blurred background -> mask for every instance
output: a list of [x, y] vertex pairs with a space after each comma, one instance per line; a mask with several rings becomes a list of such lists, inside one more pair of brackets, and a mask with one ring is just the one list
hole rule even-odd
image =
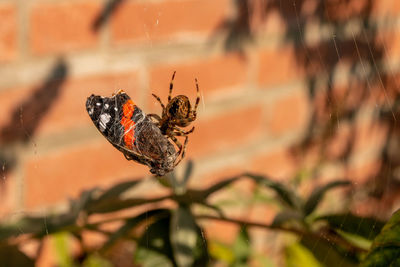
[[[399, 207], [400, 174], [399, 91], [399, 26], [400, 2], [396, 0], [112, 0], [47, 0], [25, 1], [0, 0], [0, 215], [5, 219], [27, 214], [35, 214], [63, 209], [69, 198], [76, 198], [84, 190], [96, 187], [106, 187], [125, 180], [140, 179], [150, 175], [147, 167], [127, 160], [95, 128], [85, 109], [86, 98], [93, 93], [108, 96], [122, 88], [147, 113], [161, 113], [161, 107], [150, 94], [155, 93], [166, 103], [172, 72], [176, 71], [173, 95], [184, 94], [194, 103], [196, 96], [195, 77], [199, 83], [201, 98], [194, 133], [190, 134], [186, 157], [177, 169], [178, 174], [189, 159], [193, 160], [194, 168], [189, 185], [194, 188], [204, 188], [227, 177], [246, 171], [262, 174], [282, 183], [295, 183], [298, 194], [307, 194], [317, 185], [337, 179], [350, 180], [354, 186], [350, 191], [336, 191], [327, 198], [324, 208], [337, 211], [344, 207], [355, 214], [386, 219]], [[227, 208], [228, 215], [262, 223], [270, 223], [276, 211], [270, 204], [250, 206], [239, 201], [255, 188], [251, 182], [240, 182], [225, 193], [235, 195], [237, 203]], [[252, 234], [260, 239], [254, 243], [255, 249], [269, 256], [271, 264], [280, 262], [280, 236], [265, 232]], [[207, 234], [222, 242], [231, 242], [239, 229], [233, 225], [214, 221], [203, 224]], [[136, 192], [142, 196], [155, 196], [164, 192], [155, 180], [147, 179]]]

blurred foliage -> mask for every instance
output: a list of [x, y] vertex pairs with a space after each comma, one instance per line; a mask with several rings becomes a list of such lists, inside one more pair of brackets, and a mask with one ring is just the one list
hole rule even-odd
[[[109, 254], [124, 240], [135, 244], [131, 254], [131, 264], [143, 266], [202, 266], [220, 263], [230, 266], [246, 266], [255, 261], [264, 266], [270, 266], [271, 262], [254, 252], [250, 229], [255, 228], [287, 234], [297, 237], [284, 247], [285, 263], [289, 266], [400, 266], [400, 232], [399, 223], [400, 215], [397, 211], [387, 224], [372, 217], [361, 217], [346, 210], [339, 213], [318, 214], [318, 209], [326, 193], [336, 188], [350, 186], [347, 180], [333, 181], [315, 188], [306, 198], [302, 196], [290, 186], [253, 173], [246, 173], [233, 177], [229, 177], [203, 190], [192, 189], [187, 186], [194, 166], [190, 161], [182, 178], [173, 173], [159, 181], [161, 185], [170, 189], [169, 194], [160, 197], [148, 198], [125, 197], [125, 193], [139, 185], [140, 181], [130, 181], [118, 184], [106, 190], [96, 188], [83, 192], [79, 198], [70, 201], [68, 210], [58, 214], [51, 213], [40, 216], [24, 216], [10, 222], [3, 222], [0, 226], [0, 266], [33, 266], [40, 257], [43, 243], [50, 235], [58, 266], [114, 266]], [[378, 37], [378, 25], [372, 18], [377, 1], [367, 0], [353, 8], [356, 2], [351, 0], [323, 1], [314, 1], [310, 8], [310, 1], [297, 0], [289, 1], [274, 0], [263, 1], [235, 0], [236, 15], [222, 23], [217, 32], [225, 31], [225, 49], [245, 53], [246, 45], [258, 39], [253, 21], [265, 22], [271, 16], [284, 24], [284, 45], [293, 48], [297, 67], [307, 74], [307, 86], [309, 102], [313, 103], [311, 116], [304, 139], [292, 149], [300, 160], [308, 151], [318, 150], [318, 161], [310, 176], [316, 177], [320, 167], [326, 162], [347, 165], [358, 148], [356, 140], [359, 136], [357, 120], [367, 107], [372, 111], [371, 124], [387, 129], [383, 144], [377, 149], [380, 159], [378, 174], [372, 175], [364, 186], [369, 196], [379, 199], [387, 197], [386, 202], [398, 193], [400, 156], [399, 128], [397, 122], [400, 112], [400, 100], [397, 76], [385, 69], [384, 61], [390, 49], [396, 42], [382, 43]], [[61, 58], [44, 83], [35, 89], [30, 97], [13, 110], [11, 123], [0, 130], [1, 144], [8, 142], [26, 142], [36, 131], [41, 120], [59, 94], [61, 86], [68, 75], [68, 68]], [[212, 202], [211, 197], [243, 179], [250, 179], [260, 187], [272, 191], [281, 205], [271, 224], [263, 224], [226, 216], [223, 207]], [[215, 220], [241, 226], [233, 244], [223, 244], [204, 234], [199, 221]], [[121, 4], [122, 0], [113, 0], [106, 3], [92, 25], [93, 31], [98, 31]], [[349, 126], [349, 132], [344, 149], [334, 155], [329, 151], [340, 133], [341, 126]], [[87, 247], [83, 235], [87, 232], [96, 232], [106, 236], [106, 241], [95, 248]], [[329, 33], [317, 42], [307, 41], [306, 34], [310, 25], [316, 28], [328, 29]], [[40, 245], [33, 258], [27, 256], [22, 248], [25, 242], [36, 240]], [[334, 79], [344, 63], [348, 64], [347, 84], [336, 84]], [[15, 121], [30, 114], [39, 114], [34, 121], [24, 122], [24, 128], [16, 127]], [[274, 206], [263, 190], [257, 190], [252, 197]], [[0, 157], [8, 164], [7, 169], [15, 165], [15, 156], [2, 153]], [[149, 204], [156, 205], [166, 200], [175, 204], [169, 208], [155, 208]], [[77, 254], [72, 252], [70, 246], [71, 239], [81, 244]], [[114, 231], [104, 230], [111, 221], [121, 223]], [[140, 207], [140, 213], [128, 216], [123, 212]], [[197, 212], [196, 206], [206, 207], [207, 214]], [[383, 94], [385, 99], [382, 103], [372, 97]], [[247, 203], [248, 199], [231, 199], [235, 203]], [[91, 217], [99, 216], [105, 219], [93, 223]], [[389, 26], [390, 18], [383, 20], [383, 26]], [[375, 211], [381, 214], [384, 209]]]
[[366, 257], [360, 266], [362, 267], [381, 266], [400, 266], [400, 210], [396, 211], [391, 218], [374, 240], [371, 249]]
[[[333, 181], [317, 187], [306, 197], [302, 197], [288, 185], [274, 181], [265, 176], [247, 173], [224, 179], [202, 190], [192, 189], [187, 187], [193, 168], [193, 163], [189, 162], [182, 178], [172, 173], [160, 179], [160, 185], [170, 189], [170, 193], [162, 197], [152, 198], [136, 198], [128, 197], [124, 194], [141, 183], [137, 181], [123, 182], [103, 191], [97, 188], [83, 192], [79, 198], [70, 201], [69, 210], [59, 214], [48, 214], [41, 216], [23, 216], [16, 221], [0, 224], [0, 261], [8, 266], [34, 266], [35, 262], [40, 256], [40, 248], [35, 258], [27, 257], [20, 248], [22, 244], [28, 240], [35, 240], [42, 243], [50, 234], [58, 266], [113, 266], [112, 261], [109, 257], [110, 251], [123, 240], [135, 243], [135, 247], [132, 251], [131, 264], [143, 266], [207, 266], [218, 262], [231, 267], [246, 266], [253, 262], [258, 262], [263, 266], [273, 266], [268, 259], [263, 258], [254, 251], [252, 238], [248, 231], [255, 227], [270, 231], [286, 232], [296, 237], [294, 242], [288, 242], [284, 251], [287, 266], [339, 266], [356, 266], [363, 260], [363, 266], [396, 266], [399, 250], [399, 213], [395, 214], [391, 220], [386, 224], [373, 218], [365, 218], [349, 213], [316, 215], [316, 210], [327, 192], [338, 187], [350, 187], [349, 181]], [[224, 216], [224, 209], [210, 202], [210, 196], [224, 189], [241, 179], [251, 179], [260, 188], [265, 188], [274, 193], [275, 197], [282, 205], [271, 224], [264, 224]], [[223, 244], [204, 234], [199, 222], [205, 220], [216, 220], [241, 226], [233, 244]], [[105, 235], [106, 239], [102, 245], [92, 249], [85, 245], [83, 234], [89, 230]], [[149, 203], [156, 204], [167, 199], [175, 203], [172, 208], [147, 208]], [[143, 206], [146, 211], [135, 215], [122, 217], [119, 212]], [[80, 248], [78, 255], [71, 252], [70, 243], [71, 238], [79, 242]], [[113, 231], [106, 231], [103, 226], [111, 222], [120, 222], [119, 226]], [[92, 223], [90, 217], [100, 215], [106, 215], [103, 220]], [[263, 191], [255, 189], [254, 194], [258, 200]], [[194, 206], [207, 207], [200, 213]]]

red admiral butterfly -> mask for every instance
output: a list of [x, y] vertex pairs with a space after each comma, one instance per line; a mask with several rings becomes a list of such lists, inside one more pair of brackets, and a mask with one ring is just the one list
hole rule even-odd
[[150, 172], [158, 176], [162, 176], [173, 170], [180, 160], [177, 161], [178, 155], [173, 144], [163, 135], [158, 127], [151, 120], [130, 98], [126, 93], [121, 90], [110, 97], [104, 97], [92, 94], [86, 101], [86, 108], [89, 115], [96, 127], [111, 144], [123, 153], [128, 160], [132, 160], [150, 167]]

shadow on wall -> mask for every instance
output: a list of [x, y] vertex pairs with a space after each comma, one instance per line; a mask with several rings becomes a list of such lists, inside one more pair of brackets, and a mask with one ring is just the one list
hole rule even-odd
[[[8, 172], [14, 168], [17, 161], [16, 155], [10, 145], [19, 143], [26, 144], [31, 140], [43, 117], [50, 109], [55, 99], [57, 98], [68, 75], [68, 67], [64, 59], [60, 58], [49, 73], [43, 84], [34, 89], [31, 95], [23, 102], [15, 106], [9, 117], [9, 122], [0, 129], [0, 177], [5, 177]], [[111, 16], [117, 9], [124, 0], [111, 0], [106, 3], [101, 11], [93, 22], [92, 27], [93, 31], [97, 32], [108, 21]]]
[[22, 102], [15, 106], [9, 117], [9, 122], [0, 129], [0, 147], [5, 148], [0, 150], [0, 162], [2, 167], [0, 170], [0, 176], [2, 177], [15, 166], [17, 160], [16, 156], [13, 152], [9, 152], [7, 148], [11, 145], [19, 143], [26, 144], [32, 139], [45, 114], [50, 110], [54, 101], [60, 94], [62, 87], [68, 76], [68, 67], [65, 62], [64, 59], [60, 58], [49, 73], [43, 84], [34, 89], [32, 93]]
[[[400, 97], [396, 88], [399, 88], [396, 76], [383, 68], [384, 62], [388, 57], [390, 40], [382, 39], [382, 34], [378, 35], [378, 28], [390, 29], [394, 20], [384, 16], [380, 18], [373, 14], [379, 1], [367, 0], [353, 0], [319, 1], [299, 0], [283, 1], [279, 0], [267, 1], [258, 1], [244, 0], [235, 2], [238, 16], [234, 20], [223, 22], [217, 32], [226, 31], [225, 47], [227, 51], [235, 50], [241, 52], [248, 41], [252, 41], [257, 33], [257, 27], [268, 20], [270, 16], [279, 15], [279, 19], [285, 23], [283, 35], [287, 46], [293, 48], [297, 65], [307, 77], [309, 103], [313, 103], [312, 114], [304, 139], [292, 148], [293, 155], [300, 167], [305, 154], [318, 149], [318, 161], [313, 168], [311, 177], [318, 177], [319, 166], [328, 162], [339, 163], [349, 171], [351, 158], [356, 152], [357, 138], [362, 134], [363, 126], [357, 118], [367, 109], [373, 111], [365, 130], [370, 139], [375, 128], [384, 129], [385, 136], [377, 149], [381, 155], [378, 160], [379, 170], [369, 176], [363, 188], [372, 199], [387, 203], [382, 212], [389, 211], [400, 188], [400, 141], [400, 134], [397, 120], [400, 119]], [[345, 143], [340, 150], [332, 154], [331, 149], [338, 137]], [[317, 42], [307, 42], [306, 37], [312, 27], [315, 30], [311, 33], [319, 38]], [[337, 80], [337, 74], [345, 66], [347, 79]], [[329, 31], [329, 34], [322, 35], [324, 29]], [[343, 137], [343, 128], [346, 128], [347, 134]]]
[[[225, 33], [225, 51], [237, 51], [243, 54], [245, 45], [255, 39], [262, 24], [272, 17], [286, 24], [282, 28], [285, 44], [294, 50], [295, 60], [299, 69], [306, 73], [309, 102], [313, 111], [304, 139], [293, 147], [293, 157], [301, 164], [304, 155], [311, 150], [318, 150], [318, 161], [314, 168], [312, 177], [318, 177], [319, 166], [327, 162], [341, 163], [346, 169], [350, 164], [351, 158], [356, 151], [357, 139], [360, 134], [359, 116], [366, 109], [372, 110], [371, 121], [367, 127], [381, 127], [386, 129], [382, 144], [378, 148], [380, 153], [378, 173], [371, 175], [365, 184], [365, 188], [373, 198], [380, 199], [395, 196], [399, 189], [400, 143], [400, 135], [397, 121], [400, 117], [399, 104], [398, 84], [395, 76], [383, 68], [383, 63], [387, 58], [389, 40], [382, 40], [378, 33], [378, 29], [392, 25], [389, 17], [384, 17], [377, 23], [377, 16], [372, 14], [380, 0], [343, 0], [329, 1], [293, 0], [289, 1], [275, 0], [268, 1], [258, 0], [233, 0], [237, 11], [235, 18], [223, 21], [211, 37]], [[51, 107], [68, 75], [68, 67], [61, 58], [54, 67], [43, 84], [37, 88], [25, 101], [16, 106], [10, 116], [9, 123], [0, 130], [0, 147], [13, 143], [27, 143], [34, 134], [43, 117]], [[116, 10], [120, 8], [124, 0], [112, 0], [107, 2], [92, 24], [93, 31], [97, 31], [107, 23]], [[9, 170], [16, 162], [15, 156], [0, 152], [0, 173]], [[332, 154], [330, 148], [339, 136], [345, 144], [340, 150]], [[310, 28], [314, 29], [313, 34], [317, 36], [317, 42], [309, 42], [305, 39]], [[336, 82], [337, 74], [344, 66], [346, 79]], [[342, 126], [346, 126], [347, 133], [345, 137], [341, 136]]]
[[95, 32], [99, 31], [101, 27], [107, 23], [112, 15], [120, 6], [123, 2], [125, 0], [111, 0], [106, 3], [105, 4], [102, 10], [93, 22], [92, 26], [92, 30]]
[[[373, 13], [379, 0], [348, 0], [326, 1], [294, 0], [288, 1], [274, 0], [270, 1], [256, 0], [233, 0], [236, 10], [236, 16], [223, 21], [210, 38], [211, 42], [219, 34], [225, 34], [225, 48], [227, 52], [236, 51], [245, 56], [244, 49], [247, 43], [252, 42], [262, 25], [272, 17], [279, 20], [285, 24], [282, 33], [287, 46], [293, 48], [297, 65], [307, 76], [309, 102], [313, 104], [312, 113], [304, 139], [292, 148], [293, 155], [300, 167], [305, 154], [317, 148], [318, 160], [313, 169], [313, 177], [317, 177], [321, 165], [327, 162], [339, 163], [346, 169], [351, 168], [350, 160], [356, 152], [357, 141], [362, 130], [357, 118], [366, 108], [372, 110], [371, 120], [368, 126], [367, 133], [375, 127], [384, 127], [386, 136], [378, 149], [380, 153], [378, 173], [371, 174], [364, 185], [370, 196], [379, 200], [386, 196], [394, 196], [399, 189], [400, 144], [398, 141], [400, 136], [397, 121], [399, 117], [399, 95], [395, 89], [399, 87], [395, 76], [382, 69], [382, 63], [387, 57], [390, 41], [380, 39], [377, 20]], [[123, 0], [111, 0], [105, 4], [103, 9], [91, 26], [97, 32], [120, 6]], [[390, 18], [382, 16], [379, 20], [380, 29], [392, 25]], [[318, 42], [307, 42], [306, 37], [310, 28], [316, 29], [312, 33], [318, 37]], [[339, 136], [345, 144], [333, 154], [331, 148]], [[338, 82], [335, 75], [345, 66], [347, 78]], [[342, 139], [342, 128], [346, 128], [347, 134]], [[323, 35], [324, 29], [330, 33]], [[390, 211], [390, 205], [386, 207]]]
[[253, 15], [258, 6], [250, 1], [234, 0], [235, 5], [236, 9], [236, 16], [232, 18], [227, 19], [221, 23], [214, 32], [214, 34], [210, 37], [211, 41], [221, 34], [225, 33], [226, 35], [224, 47], [227, 52], [232, 51], [240, 52], [243, 56], [244, 52], [243, 49], [245, 44], [253, 40], [252, 31], [252, 21]]

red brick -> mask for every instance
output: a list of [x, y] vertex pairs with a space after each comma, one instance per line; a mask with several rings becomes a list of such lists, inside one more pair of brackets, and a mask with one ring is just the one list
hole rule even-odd
[[265, 4], [269, 4], [263, 0], [255, 0], [257, 1], [248, 2], [251, 6], [250, 8], [252, 12], [250, 18], [250, 27], [252, 34], [256, 35], [258, 34], [264, 36], [277, 36], [282, 35], [287, 33], [287, 20], [276, 10], [271, 10], [266, 16], [266, 11]]
[[133, 1], [126, 1], [116, 11], [112, 19], [111, 27], [113, 42], [118, 43], [137, 41], [150, 41], [167, 40], [172, 37], [183, 36], [190, 33], [205, 35], [211, 34], [219, 26], [224, 22], [229, 11], [230, 1], [226, 0], [221, 0], [217, 1], [211, 0], [192, 0], [182, 1], [173, 0], [169, 1], [158, 1], [149, 3]]
[[[229, 87], [243, 85], [247, 76], [247, 62], [238, 54], [232, 53], [221, 56], [218, 56], [200, 60], [180, 63], [176, 64], [163, 64], [154, 66], [150, 70], [150, 92], [159, 95], [163, 102], [166, 102], [169, 90], [169, 85], [173, 72], [176, 71], [176, 75], [174, 81], [174, 87], [173, 96], [181, 94], [186, 95], [194, 101], [196, 97], [195, 77], [198, 79], [199, 87], [201, 94], [207, 99], [214, 96], [222, 95], [226, 95]], [[159, 107], [158, 102], [149, 94], [150, 107]]]
[[292, 159], [296, 166], [300, 166], [305, 170], [309, 170], [315, 168], [315, 166], [319, 164], [320, 163], [321, 153], [320, 143], [316, 142], [310, 143], [312, 144], [306, 144], [304, 147], [302, 143], [303, 142], [299, 142], [294, 144], [290, 147], [290, 154]]
[[15, 88], [16, 89], [0, 91], [0, 105], [2, 109], [3, 116], [0, 116], [0, 128], [3, 128], [6, 123], [10, 121], [8, 114], [12, 115], [11, 114], [17, 103], [22, 100], [25, 92], [27, 92], [23, 89]]
[[297, 169], [296, 163], [292, 154], [288, 150], [284, 149], [276, 149], [278, 150], [269, 151], [256, 156], [251, 160], [250, 167], [250, 171], [268, 176], [270, 179], [286, 180], [290, 179], [295, 173]]
[[384, 193], [378, 197], [374, 196], [375, 195], [369, 196], [360, 194], [357, 198], [353, 198], [352, 209], [357, 215], [366, 216], [373, 216], [377, 218], [381, 218], [387, 220], [391, 217], [394, 211], [398, 209], [399, 204], [400, 200], [400, 191], [397, 186], [391, 186], [394, 184], [390, 181], [389, 184], [384, 184], [383, 185], [381, 181], [377, 181], [382, 178], [377, 176], [370, 180], [369, 183], [372, 187], [372, 190], [378, 190], [378, 193], [382, 188]]
[[[107, 240], [107, 236], [106, 236], [103, 234], [96, 231], [83, 231], [82, 234], [82, 238], [83, 242], [87, 248], [95, 249], [99, 249]], [[113, 231], [116, 231], [116, 229], [113, 229]]]
[[364, 162], [356, 164], [352, 164], [347, 170], [347, 177], [353, 182], [357, 184], [364, 183], [369, 180], [372, 179], [378, 178], [377, 176], [381, 167], [382, 163], [379, 161], [373, 161], [369, 162]]
[[[18, 115], [18, 121], [11, 117], [14, 112], [20, 112], [20, 107], [25, 106], [50, 105], [42, 118], [40, 114], [43, 110], [35, 108], [26, 108], [22, 110], [22, 122], [26, 123], [25, 127], [28, 128], [27, 125], [30, 121], [37, 120], [39, 124], [37, 129], [32, 133], [40, 135], [65, 132], [67, 130], [81, 127], [85, 125], [91, 125], [90, 119], [85, 110], [85, 100], [91, 93], [110, 96], [119, 89], [124, 89], [133, 99], [137, 99], [138, 95], [138, 80], [136, 72], [131, 71], [122, 73], [91, 76], [67, 80], [61, 84], [60, 92], [56, 95], [54, 99], [46, 99], [47, 103], [42, 103], [43, 98], [34, 97], [34, 92], [40, 89], [42, 85], [38, 85], [25, 88], [18, 88], [7, 90], [0, 92], [0, 105], [4, 114], [10, 114], [6, 116], [0, 116], [0, 130], [7, 125], [13, 125], [21, 123]], [[43, 97], [49, 95], [44, 91]]]
[[308, 121], [309, 111], [310, 111], [307, 97], [304, 92], [293, 92], [293, 93], [278, 99], [268, 106], [267, 128], [270, 133], [275, 136], [290, 132], [294, 130], [299, 131], [303, 130], [305, 128]]
[[368, 149], [374, 148], [380, 151], [386, 146], [386, 142], [388, 141], [389, 125], [381, 121], [376, 120], [376, 121], [361, 122], [355, 126], [354, 135], [354, 142], [353, 151], [364, 151]]
[[0, 29], [0, 63], [8, 61], [15, 59], [17, 52], [17, 28], [16, 9], [14, 4], [4, 3], [0, 3], [0, 16], [1, 20]]
[[239, 226], [237, 224], [224, 222], [215, 220], [203, 220], [205, 221], [201, 221], [201, 225], [203, 228], [205, 233], [205, 237], [211, 240], [216, 241], [222, 242], [226, 244], [232, 244], [236, 238], [237, 234], [239, 230]]
[[325, 13], [324, 15], [326, 16], [328, 20], [348, 20], [355, 17], [368, 16], [368, 12], [372, 1], [364, 0], [354, 0], [352, 1], [327, 1]]
[[45, 155], [35, 155], [30, 161], [26, 163], [25, 170], [25, 181], [26, 191], [25, 204], [27, 208], [37, 207], [41, 205], [50, 205], [56, 202], [64, 201], [68, 198], [78, 196], [84, 189], [88, 189], [98, 186], [108, 186], [123, 179], [135, 179], [144, 177], [146, 175], [150, 174], [147, 167], [131, 161], [127, 161], [124, 156], [103, 138], [99, 139], [91, 143], [55, 151]]
[[[0, 218], [8, 216], [13, 214], [17, 207], [17, 198], [19, 194], [17, 186], [18, 180], [17, 182], [18, 177], [16, 175], [16, 169], [10, 170], [5, 173], [0, 170], [0, 204], [1, 202], [0, 209]], [[0, 169], [2, 166], [2, 162], [0, 162]]]
[[[389, 29], [378, 31], [375, 36], [375, 40], [373, 40], [373, 44], [374, 44], [380, 48], [383, 49], [384, 54], [382, 55], [383, 59], [390, 61], [396, 60], [399, 58], [400, 52], [400, 32], [396, 29], [390, 29], [389, 27]], [[399, 6], [399, 11], [400, 9], [400, 4]]]
[[85, 1], [37, 3], [33, 6], [30, 15], [30, 43], [32, 51], [36, 54], [44, 54], [74, 50], [92, 47], [96, 44], [98, 37], [91, 27], [93, 22], [101, 10], [101, 4], [97, 1]]
[[259, 52], [258, 71], [258, 83], [262, 86], [269, 86], [276, 85], [282, 83], [286, 83], [291, 80], [296, 79], [304, 75], [304, 71], [301, 66], [298, 65], [296, 61], [296, 57], [294, 48], [286, 46], [287, 47], [281, 47], [274, 49], [271, 48], [262, 50]]
[[[374, 99], [373, 104], [377, 104], [376, 97], [374, 97], [373, 91], [369, 86], [367, 89], [366, 85], [361, 82], [360, 83], [352, 82], [352, 85], [342, 85], [338, 86], [334, 85], [329, 92], [325, 90], [320, 90], [316, 91], [312, 99], [312, 104], [315, 110], [314, 113], [316, 117], [315, 118], [319, 124], [325, 124], [329, 123], [329, 120], [332, 120], [333, 116], [339, 116], [346, 111], [357, 109], [359, 109], [363, 104], [367, 104], [369, 102], [365, 98], [366, 90], [368, 90], [368, 95]], [[375, 90], [375, 95], [379, 93]]]
[[231, 150], [253, 140], [262, 134], [262, 106], [250, 106], [232, 111], [228, 113], [205, 119], [199, 118], [199, 121], [194, 123], [196, 130], [190, 135], [187, 154], [188, 157], [197, 157], [216, 152], [221, 152], [227, 149]]
[[255, 203], [257, 204], [253, 204], [248, 207], [248, 213], [243, 219], [256, 223], [271, 224], [277, 212], [277, 207], [272, 204], [274, 203]]
[[[344, 156], [347, 151], [352, 144], [354, 134], [351, 127], [348, 123], [338, 123], [331, 131], [334, 135], [328, 140], [327, 136], [325, 141], [327, 141], [326, 146], [325, 156], [331, 160], [338, 159]], [[322, 139], [323, 137], [319, 137]], [[324, 126], [327, 127], [329, 126]]]
[[395, 0], [383, 0], [379, 1], [374, 1], [373, 6], [371, 13], [372, 17], [379, 17], [383, 18], [389, 16], [398, 16], [400, 13], [400, 2]]

